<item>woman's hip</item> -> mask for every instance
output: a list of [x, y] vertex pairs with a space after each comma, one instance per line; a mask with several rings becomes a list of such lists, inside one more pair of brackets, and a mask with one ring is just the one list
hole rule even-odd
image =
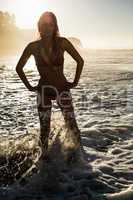
[[70, 89], [68, 88], [61, 88], [61, 89], [56, 87], [52, 85], [44, 84], [45, 85], [41, 85], [38, 87], [37, 96], [41, 96], [43, 98], [48, 98], [52, 100], [53, 98], [53, 100], [57, 99], [62, 98], [67, 95], [71, 96], [70, 95]]

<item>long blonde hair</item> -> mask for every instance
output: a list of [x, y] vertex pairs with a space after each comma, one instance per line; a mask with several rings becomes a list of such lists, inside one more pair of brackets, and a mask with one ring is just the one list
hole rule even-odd
[[47, 15], [51, 16], [53, 21], [55, 25], [54, 31], [53, 34], [52, 46], [53, 48], [52, 55], [52, 59], [53, 61], [57, 60], [57, 62], [60, 62], [60, 50], [59, 46], [57, 42], [58, 37], [60, 37], [59, 27], [58, 26], [57, 19], [54, 13], [50, 11], [47, 11], [43, 13], [42, 14], [39, 19], [37, 24], [39, 36], [39, 40], [40, 39], [44, 37], [46, 36], [43, 33], [43, 29], [44, 23], [43, 25], [45, 15]]
[[40, 35], [41, 39], [43, 36], [42, 32], [43, 34], [43, 27], [44, 25], [43, 24], [45, 15], [50, 15], [48, 16], [52, 17], [52, 19], [55, 25], [55, 29], [53, 35], [56, 37], [60, 36], [59, 29], [57, 21], [57, 19], [54, 13], [50, 11], [47, 11], [43, 13], [42, 14], [39, 19], [37, 24], [38, 26], [38, 31]]

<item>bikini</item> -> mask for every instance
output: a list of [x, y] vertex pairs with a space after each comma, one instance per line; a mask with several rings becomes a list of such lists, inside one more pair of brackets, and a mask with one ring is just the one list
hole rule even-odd
[[[49, 85], [45, 77], [40, 77], [38, 84], [38, 90], [41, 91], [42, 91], [42, 86], [44, 86], [46, 87], [43, 87], [43, 91], [45, 96], [50, 97], [52, 99], [56, 99], [57, 94], [55, 89], [52, 89], [54, 88], [47, 86]], [[38, 47], [38, 51], [36, 59], [36, 64], [39, 66], [43, 66], [50, 67], [51, 64], [53, 64], [53, 62], [46, 62], [42, 54], [43, 54], [43, 49], [39, 40]], [[54, 65], [52, 71], [54, 69], [55, 71], [57, 67], [57, 66], [62, 65], [64, 61], [64, 57], [62, 55], [60, 61], [55, 63], [54, 61]], [[42, 52], [41, 50], [42, 47]]]

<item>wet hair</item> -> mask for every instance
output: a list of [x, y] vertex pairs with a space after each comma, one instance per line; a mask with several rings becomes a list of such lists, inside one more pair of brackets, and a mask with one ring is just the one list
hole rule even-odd
[[56, 16], [53, 12], [49, 11], [47, 11], [43, 13], [42, 14], [39, 19], [37, 24], [38, 28], [39, 36], [41, 40], [42, 37], [42, 40], [44, 36], [45, 38], [45, 34], [43, 34], [43, 29], [44, 23], [43, 23], [45, 19], [45, 15], [50, 15], [48, 16], [52, 17], [53, 23], [54, 21], [55, 26], [53, 34], [52, 46], [53, 48], [52, 54], [52, 58], [53, 62], [56, 62], [54, 63], [59, 64], [61, 60], [59, 59], [61, 59], [60, 52], [60, 47], [58, 42], [57, 44], [57, 40], [59, 36], [60, 38], [60, 34], [58, 25]]

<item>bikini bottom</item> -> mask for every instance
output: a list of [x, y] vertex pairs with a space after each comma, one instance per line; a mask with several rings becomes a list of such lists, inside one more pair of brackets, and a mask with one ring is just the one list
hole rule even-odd
[[38, 92], [39, 90], [41, 94], [48, 97], [49, 98], [53, 100], [57, 99], [58, 95], [60, 95], [64, 93], [65, 92], [70, 92], [70, 89], [69, 88], [65, 88], [61, 90], [60, 90], [55, 87], [51, 85], [42, 85], [38, 87]]

